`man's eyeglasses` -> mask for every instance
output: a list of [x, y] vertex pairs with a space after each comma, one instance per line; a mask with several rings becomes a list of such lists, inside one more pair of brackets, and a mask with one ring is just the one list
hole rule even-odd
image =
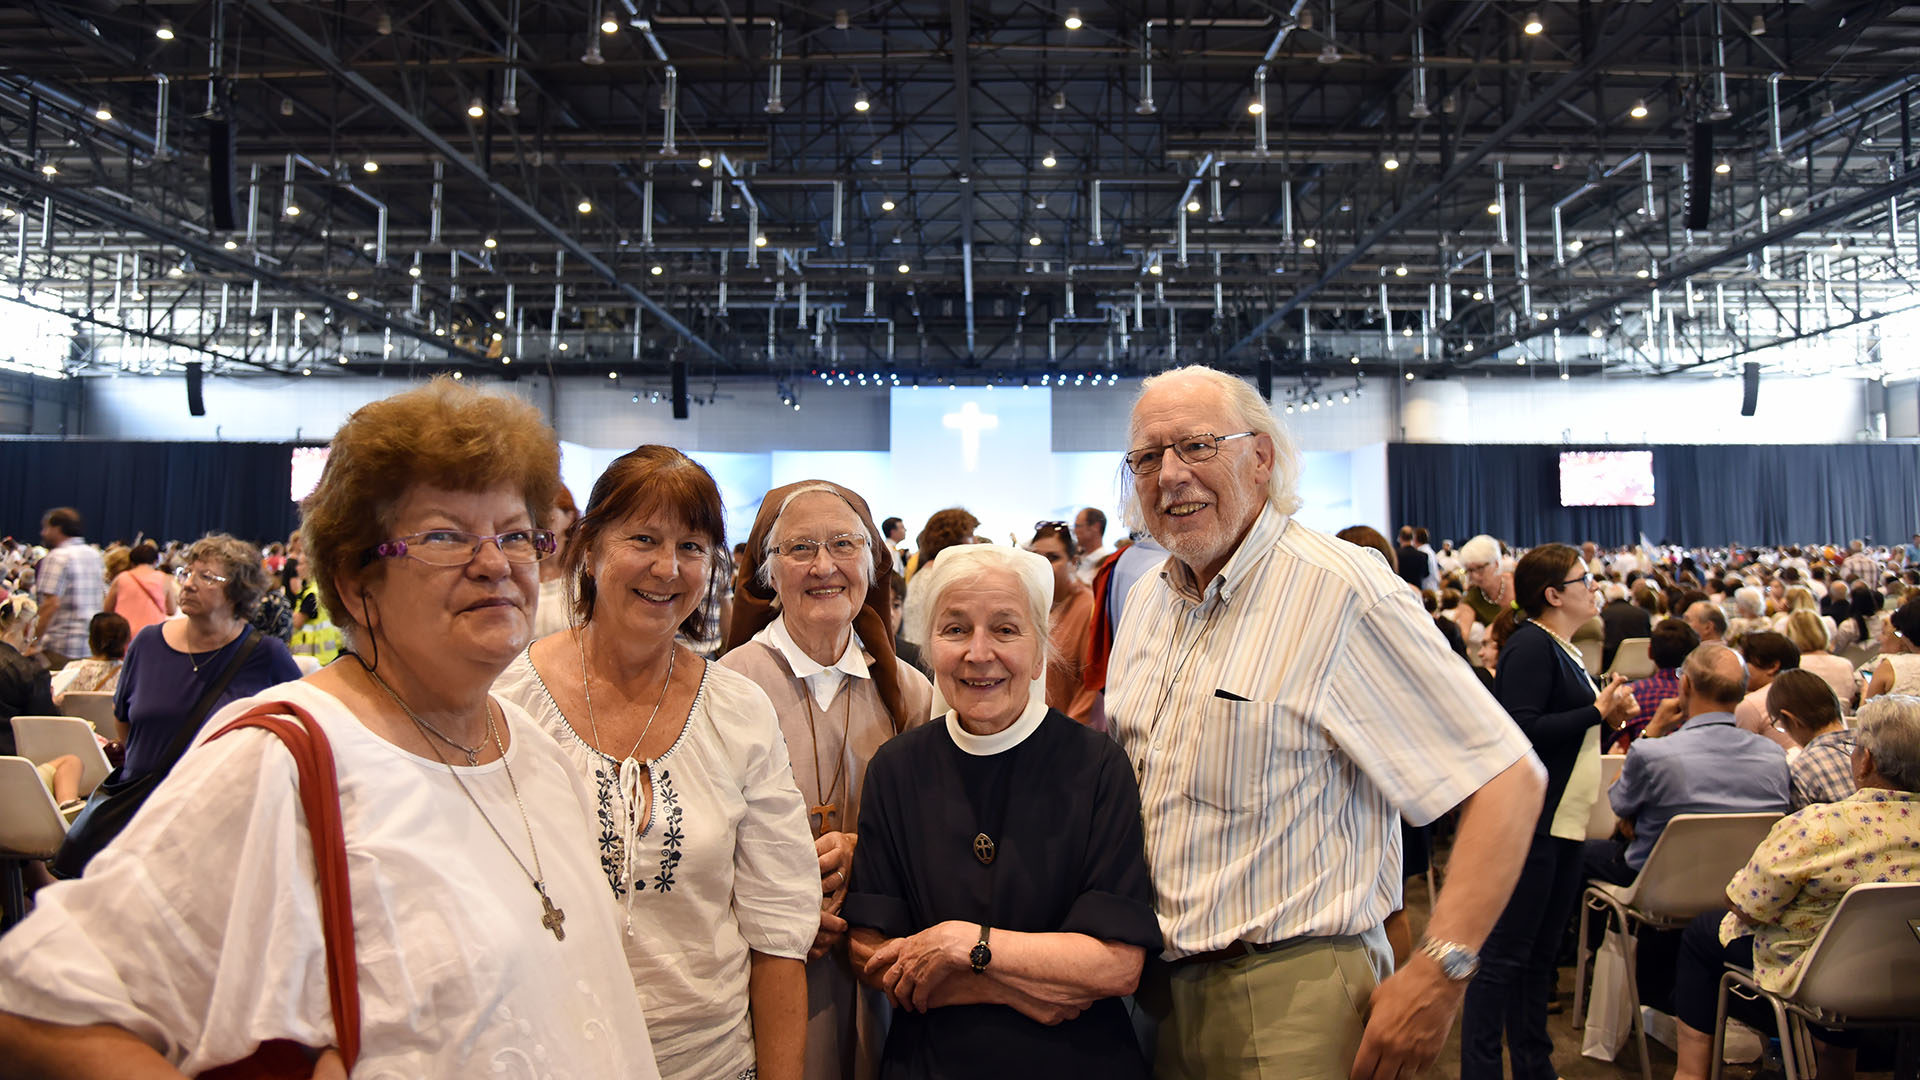
[[1162, 467], [1165, 452], [1170, 449], [1186, 464], [1197, 464], [1215, 457], [1224, 442], [1257, 434], [1253, 430], [1225, 435], [1217, 435], [1210, 433], [1196, 433], [1162, 445], [1137, 448], [1127, 453], [1124, 459], [1127, 467], [1134, 475], [1148, 475], [1158, 472]]
[[195, 572], [189, 568], [181, 567], [175, 571], [176, 580], [183, 585], [188, 585], [196, 581], [201, 584], [211, 587], [222, 587], [231, 579], [225, 576], [204, 569]]
[[800, 565], [810, 564], [816, 559], [819, 552], [824, 548], [833, 561], [847, 563], [856, 562], [863, 557], [867, 542], [864, 536], [857, 534], [839, 534], [823, 540], [808, 538], [793, 539], [775, 546], [774, 552], [790, 562]]
[[465, 566], [477, 557], [482, 546], [489, 542], [495, 543], [508, 563], [525, 564], [538, 562], [557, 551], [557, 540], [553, 531], [542, 529], [520, 529], [493, 535], [481, 535], [455, 530], [429, 530], [389, 540], [367, 551], [362, 560], [367, 563], [382, 558], [411, 558], [428, 565], [444, 567]]

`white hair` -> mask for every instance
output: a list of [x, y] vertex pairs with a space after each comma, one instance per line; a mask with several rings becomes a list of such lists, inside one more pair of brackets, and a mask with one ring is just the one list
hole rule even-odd
[[1021, 586], [1026, 602], [1028, 617], [1041, 644], [1039, 663], [1042, 670], [1053, 655], [1049, 631], [1054, 582], [1053, 566], [1045, 557], [1022, 549], [991, 544], [976, 544], [945, 549], [931, 566], [916, 575], [912, 585], [914, 592], [924, 589], [927, 602], [918, 629], [921, 641], [929, 644], [934, 641], [933, 625], [939, 617], [942, 594], [953, 584], [972, 581], [989, 572], [1000, 571], [1012, 575]]
[[1863, 703], [1854, 719], [1858, 742], [1871, 754], [1875, 772], [1903, 791], [1912, 792], [1920, 791], [1920, 698], [1899, 694], [1885, 694]]
[[1759, 588], [1752, 586], [1741, 586], [1734, 591], [1733, 601], [1744, 617], [1756, 618], [1765, 614], [1765, 600], [1764, 595]]
[[1468, 540], [1458, 550], [1458, 556], [1463, 564], [1497, 564], [1500, 560], [1500, 548], [1498, 542], [1489, 535], [1479, 534]]
[[[1141, 399], [1155, 386], [1167, 381], [1193, 380], [1212, 387], [1219, 392], [1230, 410], [1229, 426], [1268, 436], [1273, 446], [1274, 458], [1266, 492], [1266, 500], [1281, 514], [1294, 514], [1303, 503], [1298, 491], [1301, 469], [1301, 456], [1296, 444], [1269, 406], [1245, 379], [1202, 365], [1189, 365], [1168, 370], [1143, 380], [1134, 402], [1135, 413]], [[1123, 484], [1123, 518], [1130, 529], [1145, 531], [1144, 518], [1130, 484]], [[1133, 424], [1129, 423], [1129, 450], [1133, 442]], [[1235, 433], [1224, 431], [1213, 434], [1222, 435]]]

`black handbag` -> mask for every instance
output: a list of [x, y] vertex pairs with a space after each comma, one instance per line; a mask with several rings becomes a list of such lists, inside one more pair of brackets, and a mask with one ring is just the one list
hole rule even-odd
[[78, 816], [71, 822], [65, 839], [49, 866], [58, 879], [79, 878], [93, 857], [119, 835], [183, 755], [219, 700], [264, 636], [257, 628], [249, 628], [246, 641], [195, 705], [175, 735], [161, 766], [137, 777], [127, 778], [124, 765], [117, 768], [97, 787]]

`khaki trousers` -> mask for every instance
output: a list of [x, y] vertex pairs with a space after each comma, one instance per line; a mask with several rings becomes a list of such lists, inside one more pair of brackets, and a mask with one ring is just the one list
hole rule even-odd
[[1154, 1071], [1157, 1080], [1347, 1080], [1362, 1034], [1367, 1005], [1377, 977], [1360, 937], [1310, 939], [1228, 961], [1173, 966], [1158, 962], [1150, 963], [1141, 1004], [1160, 1021]]

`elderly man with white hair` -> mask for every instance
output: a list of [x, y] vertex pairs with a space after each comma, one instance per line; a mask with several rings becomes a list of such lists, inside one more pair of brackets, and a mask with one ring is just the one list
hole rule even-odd
[[[1147, 856], [1166, 948], [1141, 997], [1160, 1022], [1155, 1075], [1165, 1078], [1285, 1076], [1341, 1080], [1389, 1080], [1427, 1068], [1441, 1050], [1484, 940], [1514, 886], [1543, 797], [1543, 770], [1524, 736], [1466, 667], [1458, 663], [1411, 591], [1376, 557], [1297, 521], [1299, 453], [1266, 404], [1241, 379], [1204, 367], [1186, 367], [1147, 380], [1132, 413], [1126, 466], [1134, 480], [1129, 514], [1172, 553], [1159, 572], [1136, 582], [1111, 656], [1108, 712], [1140, 786]], [[1464, 802], [1448, 883], [1415, 955], [1394, 975], [1382, 923], [1401, 902], [1399, 818], [1422, 825]]]

